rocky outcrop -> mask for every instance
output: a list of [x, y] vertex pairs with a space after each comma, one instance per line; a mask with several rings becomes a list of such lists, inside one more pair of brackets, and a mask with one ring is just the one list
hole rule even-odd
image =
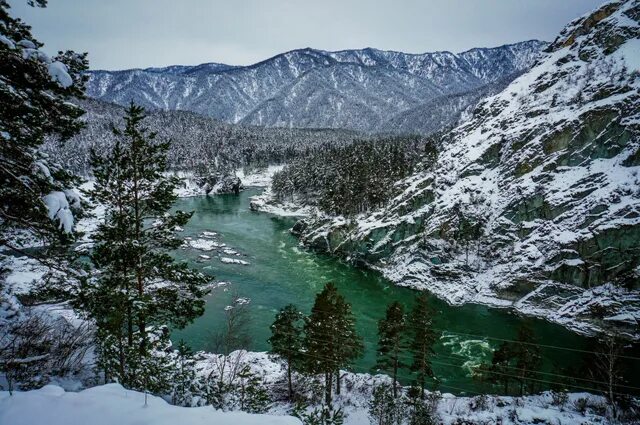
[[239, 177], [232, 175], [228, 175], [220, 179], [213, 187], [210, 193], [219, 194], [239, 194], [240, 191], [244, 189], [243, 183]]
[[232, 174], [217, 175], [205, 176], [207, 177], [199, 176], [192, 177], [195, 185], [199, 188], [198, 192], [205, 195], [222, 194], [239, 194], [239, 192], [245, 188], [240, 178]]
[[[640, 3], [636, 0], [610, 3], [596, 11], [569, 24], [533, 68], [510, 84], [504, 91], [480, 104], [469, 122], [457, 128], [442, 140], [438, 159], [398, 185], [399, 195], [383, 208], [371, 214], [350, 219], [321, 216], [308, 220], [299, 237], [307, 245], [375, 267], [399, 284], [428, 289], [453, 303], [476, 302], [511, 306], [564, 324], [578, 317], [592, 330], [616, 324], [639, 338], [640, 304], [640, 119]], [[598, 294], [589, 302], [596, 311], [599, 302], [610, 313], [605, 317], [588, 316], [575, 302], [587, 293]]]

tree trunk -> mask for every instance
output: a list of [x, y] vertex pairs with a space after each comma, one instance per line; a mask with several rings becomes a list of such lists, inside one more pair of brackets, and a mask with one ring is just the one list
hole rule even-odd
[[329, 372], [325, 372], [325, 401], [326, 405], [330, 406], [332, 402], [332, 374]]
[[520, 385], [520, 396], [522, 397], [524, 394], [524, 382], [525, 384], [524, 376], [524, 372], [521, 376]]
[[[133, 202], [135, 219], [135, 235], [136, 243], [140, 245], [141, 231], [141, 219], [140, 204], [141, 200], [138, 188], [138, 170], [137, 157], [138, 153], [137, 148], [133, 154], [133, 161], [134, 175], [133, 180], [134, 198]], [[142, 357], [146, 354], [146, 326], [144, 313], [139, 313], [139, 320], [140, 344], [140, 353]], [[142, 272], [142, 260], [140, 256], [138, 256], [136, 264], [136, 274], [138, 294], [141, 299], [144, 294], [144, 284]], [[131, 144], [135, 147], [135, 139]]]
[[394, 362], [393, 375], [393, 398], [396, 399], [397, 397], [397, 381], [398, 365], [397, 358]]
[[291, 363], [291, 359], [288, 359], [287, 370], [288, 387], [288, 391], [289, 401], [292, 401], [293, 395], [292, 382]]
[[339, 395], [341, 394], [341, 384], [340, 373], [339, 369], [337, 370], [336, 371], [336, 394]]
[[608, 395], [609, 399], [612, 409], [612, 415], [614, 419], [617, 419], [616, 401], [614, 397], [615, 377], [615, 353], [614, 340], [609, 341], [608, 354], [609, 354], [607, 364], [608, 368], [607, 372], [608, 376]]
[[125, 357], [122, 336], [120, 336], [119, 340], [118, 338], [119, 344], [119, 361], [120, 375], [120, 379], [124, 379], [125, 363]]

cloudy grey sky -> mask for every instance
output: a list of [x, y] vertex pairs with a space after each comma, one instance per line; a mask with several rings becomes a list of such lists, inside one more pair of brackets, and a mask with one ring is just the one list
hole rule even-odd
[[328, 50], [369, 47], [415, 53], [442, 50], [458, 52], [474, 47], [487, 47], [531, 39], [551, 40], [566, 23], [602, 4], [604, 0], [224, 0], [50, 0], [47, 9], [26, 7], [26, 0], [9, 0], [13, 13], [32, 25], [34, 33], [50, 53], [62, 49], [88, 51], [92, 69], [110, 69], [218, 62], [236, 65], [251, 64], [287, 50], [306, 47]]

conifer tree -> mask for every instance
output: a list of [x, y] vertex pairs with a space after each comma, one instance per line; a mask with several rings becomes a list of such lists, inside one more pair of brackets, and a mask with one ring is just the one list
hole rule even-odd
[[491, 382], [503, 384], [505, 394], [509, 393], [509, 382], [514, 381], [519, 384], [519, 395], [524, 395], [527, 385], [530, 391], [534, 391], [533, 379], [541, 365], [542, 359], [539, 346], [536, 343], [535, 335], [532, 328], [527, 322], [523, 322], [518, 329], [518, 335], [515, 341], [506, 341], [502, 343], [498, 349], [494, 352], [491, 365], [481, 367], [481, 374], [484, 373], [486, 379]]
[[369, 416], [373, 425], [398, 425], [402, 423], [403, 418], [401, 405], [397, 399], [393, 394], [394, 389], [390, 388], [390, 385], [377, 385], [373, 390], [371, 399], [369, 402]]
[[299, 311], [295, 305], [291, 304], [281, 309], [271, 327], [272, 336], [268, 340], [272, 347], [271, 352], [280, 355], [287, 363], [288, 396], [291, 401], [293, 396], [292, 377], [292, 370], [299, 366], [302, 359], [303, 341], [303, 326], [304, 315]]
[[431, 393], [431, 397], [425, 399], [424, 393], [424, 389], [418, 386], [413, 386], [409, 388], [405, 402], [405, 415], [407, 419], [407, 425], [434, 425], [439, 422], [437, 419], [437, 404], [439, 400], [437, 393]]
[[535, 381], [531, 380], [536, 374], [542, 363], [542, 358], [540, 348], [536, 343], [537, 341], [533, 329], [528, 322], [523, 322], [518, 331], [517, 341], [513, 345], [511, 351], [512, 355], [515, 359], [515, 367], [517, 370], [518, 380], [520, 384], [520, 395], [523, 396], [528, 385], [530, 392], [534, 391]]
[[267, 411], [271, 402], [269, 395], [262, 381], [256, 374], [252, 372], [249, 366], [245, 366], [238, 374], [238, 383], [235, 389], [236, 395], [238, 399], [238, 406], [240, 410], [255, 414], [264, 413]]
[[144, 109], [132, 104], [127, 110], [124, 131], [113, 129], [118, 139], [110, 153], [91, 156], [96, 184], [90, 194], [93, 200], [105, 206], [105, 217], [94, 235], [95, 246], [91, 258], [97, 273], [95, 278], [83, 285], [79, 303], [96, 322], [99, 362], [108, 380], [117, 378], [123, 384], [138, 388], [145, 387], [146, 378], [138, 376], [158, 361], [150, 353], [162, 345], [163, 336], [157, 330], [166, 324], [182, 328], [201, 314], [204, 306], [202, 285], [209, 280], [205, 276], [189, 269], [185, 263], [176, 263], [168, 252], [179, 247], [182, 242], [176, 235], [175, 229], [186, 224], [192, 214], [179, 211], [168, 213], [176, 198], [174, 190], [179, 180], [165, 176], [168, 142], [155, 143], [155, 133], [150, 133], [140, 124], [144, 118]]
[[394, 399], [397, 398], [397, 378], [399, 369], [403, 368], [407, 366], [402, 359], [407, 346], [406, 339], [406, 318], [402, 304], [396, 301], [390, 304], [387, 309], [385, 318], [381, 319], [378, 324], [378, 333], [379, 339], [377, 353], [377, 360], [376, 367], [386, 371], [391, 371], [393, 381], [392, 392]]
[[172, 404], [183, 406], [191, 406], [194, 396], [199, 392], [197, 385], [198, 382], [195, 369], [195, 362], [193, 358], [193, 353], [189, 346], [182, 340], [178, 344], [176, 352], [176, 358], [172, 380], [173, 387]]
[[490, 365], [482, 365], [480, 368], [480, 374], [483, 379], [495, 384], [502, 384], [505, 396], [509, 394], [509, 384], [511, 380], [511, 368], [510, 364], [513, 357], [511, 350], [511, 345], [507, 342], [503, 342], [493, 353], [491, 363]]
[[[4, 0], [0, 0], [0, 94], [0, 245], [19, 250], [22, 241], [12, 229], [28, 230], [26, 235], [39, 237], [48, 243], [69, 240], [80, 211], [80, 199], [70, 188], [78, 181], [60, 166], [50, 163], [40, 149], [46, 137], [51, 136], [68, 139], [79, 131], [83, 124], [79, 119], [84, 111], [68, 101], [83, 96], [86, 77], [83, 72], [89, 67], [85, 55], [68, 51], [51, 58], [40, 49], [43, 45], [34, 38], [28, 25], [9, 14], [10, 5]], [[46, 2], [41, 0], [33, 4], [44, 7]]]
[[340, 368], [349, 366], [356, 359], [362, 356], [364, 349], [362, 339], [357, 333], [355, 326], [355, 317], [352, 312], [351, 306], [342, 296], [338, 296], [336, 300], [336, 309], [339, 319], [335, 325], [335, 330], [338, 343], [338, 350], [337, 354], [341, 364], [335, 369], [336, 383], [336, 393], [341, 394], [341, 383]]
[[355, 329], [355, 320], [351, 311], [351, 307], [337, 291], [337, 289], [333, 283], [328, 283], [323, 290], [317, 295], [310, 315], [307, 319], [304, 326], [306, 351], [305, 358], [305, 367], [310, 373], [319, 374], [324, 374], [325, 380], [325, 401], [327, 405], [331, 405], [333, 376], [340, 368], [349, 366], [362, 352], [362, 342]]
[[433, 378], [434, 374], [431, 364], [431, 359], [434, 354], [433, 346], [439, 337], [433, 328], [433, 322], [434, 312], [429, 305], [428, 300], [428, 295], [423, 292], [416, 297], [416, 301], [408, 319], [408, 328], [410, 339], [409, 347], [412, 354], [412, 362], [410, 366], [411, 371], [417, 374], [417, 382], [421, 389], [421, 396], [424, 397], [427, 378]]

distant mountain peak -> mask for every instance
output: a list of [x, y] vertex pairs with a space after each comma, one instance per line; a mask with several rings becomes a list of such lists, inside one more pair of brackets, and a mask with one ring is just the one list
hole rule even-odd
[[[90, 72], [88, 96], [123, 105], [133, 100], [148, 108], [168, 110], [187, 110], [229, 122], [268, 126], [342, 128], [364, 131], [386, 131], [403, 132], [409, 128], [389, 128], [388, 123], [408, 120], [389, 121], [394, 117], [428, 103], [441, 96], [459, 95], [516, 75], [530, 67], [546, 43], [533, 40], [494, 48], [474, 49], [457, 54], [446, 52], [411, 54], [369, 47], [331, 52], [307, 47], [286, 52], [249, 66], [233, 66], [216, 63], [209, 63], [192, 66], [178, 65], [131, 70]], [[452, 114], [448, 125], [455, 123], [463, 110], [471, 106], [469, 102], [479, 100], [474, 94], [466, 98]], [[431, 122], [416, 126], [414, 119], [409, 127], [427, 132], [433, 129]], [[448, 108], [454, 104], [443, 99]]]

